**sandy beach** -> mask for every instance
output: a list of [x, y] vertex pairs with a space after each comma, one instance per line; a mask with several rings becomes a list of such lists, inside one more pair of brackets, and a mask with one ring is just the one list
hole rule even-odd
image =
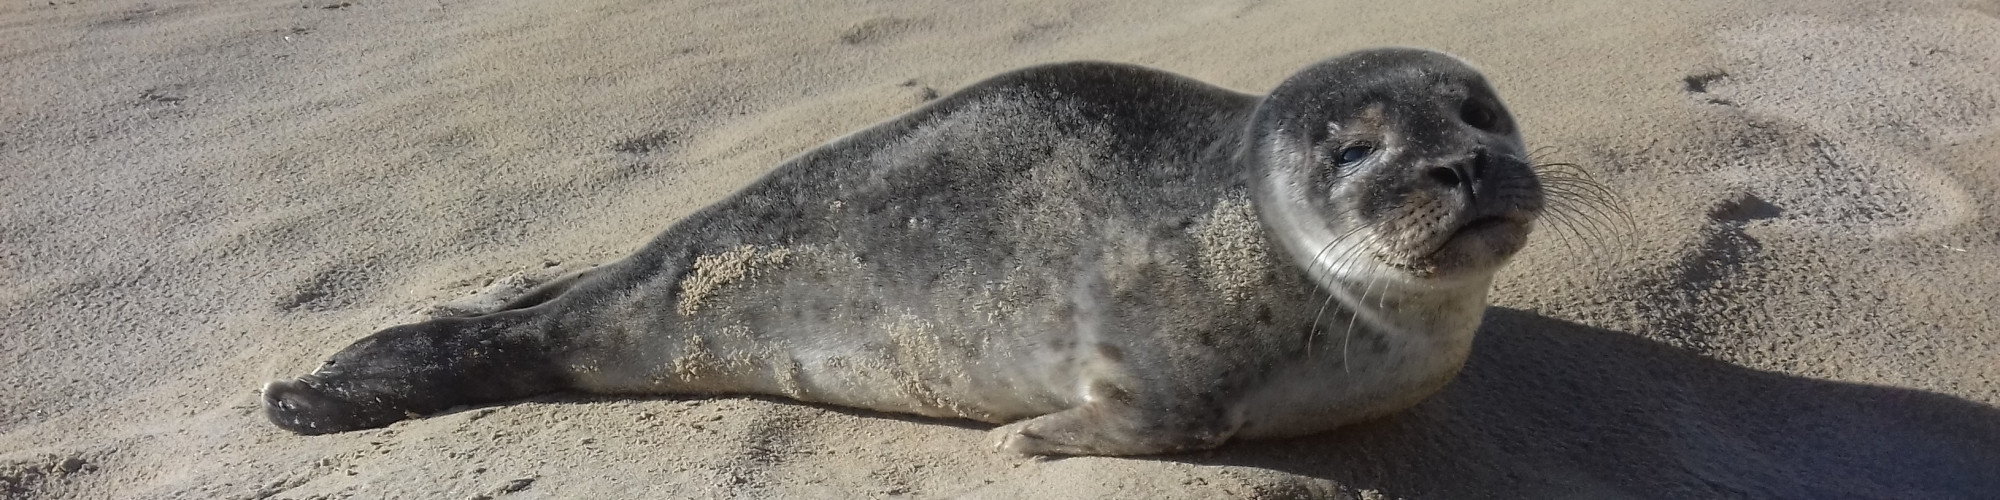
[[[57, 0], [0, 4], [0, 498], [1039, 498], [1974, 498], [2000, 495], [2000, 162], [2000, 3], [1989, 1], [1463, 1], [1398, 3], [1287, 0], [734, 3], [689, 1]], [[1303, 439], [1237, 443], [1215, 451], [1162, 457], [1027, 459], [988, 450], [984, 424], [883, 414], [757, 398], [608, 398], [552, 396], [327, 436], [295, 436], [265, 421], [257, 389], [265, 382], [302, 373], [353, 340], [506, 280], [545, 276], [619, 258], [677, 220], [753, 181], [786, 158], [1004, 70], [1053, 61], [1098, 60], [1142, 64], [1256, 94], [1316, 60], [1371, 46], [1433, 47], [1477, 63], [1508, 103], [1538, 161], [1575, 163], [1617, 193], [1624, 216], [1545, 225], [1500, 277], [1470, 361], [1458, 380], [1409, 412]]]

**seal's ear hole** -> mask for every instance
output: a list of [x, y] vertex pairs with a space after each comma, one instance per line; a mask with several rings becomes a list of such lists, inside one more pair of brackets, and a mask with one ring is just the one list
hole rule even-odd
[[1460, 118], [1466, 123], [1482, 130], [1492, 130], [1497, 123], [1497, 116], [1489, 107], [1479, 102], [1468, 100], [1461, 106]]

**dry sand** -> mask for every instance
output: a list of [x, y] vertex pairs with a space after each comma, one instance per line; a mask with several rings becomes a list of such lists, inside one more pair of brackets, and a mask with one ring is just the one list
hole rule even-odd
[[[35, 0], [0, 4], [0, 392], [0, 496], [11, 498], [829, 498], [965, 496], [979, 498], [1591, 498], [1624, 497], [1957, 498], [2000, 493], [2000, 203], [2000, 6], [1993, 2], [1450, 1], [1388, 6], [1346, 1], [979, 2], [848, 1], [818, 4], [670, 1]], [[302, 372], [348, 342], [509, 276], [615, 259], [682, 216], [746, 184], [783, 158], [1001, 70], [1050, 61], [1096, 59], [1145, 64], [1260, 93], [1305, 63], [1380, 44], [1426, 46], [1457, 53], [1484, 67], [1546, 160], [1579, 163], [1620, 192], [1632, 229], [1581, 224], [1579, 236], [1546, 228], [1496, 285], [1495, 305], [1461, 380], [1411, 412], [1319, 436], [1154, 459], [1023, 460], [983, 448], [985, 427], [745, 398], [617, 400], [553, 397], [330, 436], [296, 437], [264, 422], [255, 390], [263, 381]]]

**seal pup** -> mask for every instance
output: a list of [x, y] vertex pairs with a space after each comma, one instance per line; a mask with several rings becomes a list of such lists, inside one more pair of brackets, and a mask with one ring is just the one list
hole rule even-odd
[[1466, 359], [1495, 271], [1523, 245], [1545, 202], [1514, 120], [1481, 74], [1451, 55], [1392, 47], [1351, 53], [1306, 67], [1263, 98], [1132, 65], [1086, 62], [1032, 67], [995, 76], [901, 116], [793, 157], [751, 186], [672, 225], [633, 255], [531, 291], [491, 313], [391, 327], [355, 341], [308, 375], [268, 384], [262, 392], [271, 422], [306, 435], [366, 428], [449, 409], [562, 391], [608, 394], [765, 394], [843, 406], [1004, 424], [991, 433], [996, 448], [1036, 455], [1136, 455], [1213, 448], [1230, 439], [1304, 435], [1408, 408], [1453, 379]]

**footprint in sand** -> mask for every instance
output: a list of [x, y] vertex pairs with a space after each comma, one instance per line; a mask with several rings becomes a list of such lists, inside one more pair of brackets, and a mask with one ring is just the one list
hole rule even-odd
[[346, 262], [327, 265], [293, 287], [293, 292], [280, 297], [275, 304], [279, 310], [290, 312], [324, 312], [353, 306], [357, 304], [367, 288], [377, 285], [368, 270], [371, 266], [361, 263]]
[[26, 454], [0, 459], [0, 498], [25, 498], [28, 493], [38, 491], [62, 491], [61, 483], [73, 481], [83, 476], [95, 473], [100, 469], [96, 461], [80, 453], [72, 452]]
[[1972, 215], [1973, 207], [1960, 183], [1935, 165], [1943, 160], [1943, 146], [1996, 132], [2000, 93], [1990, 80], [2000, 69], [2000, 20], [1991, 17], [1885, 18], [1866, 24], [1845, 24], [1813, 17], [1776, 17], [1719, 34], [1723, 52], [1733, 60], [1729, 70], [1689, 75], [1684, 82], [1688, 93], [1705, 104], [1734, 106], [1778, 120], [1773, 140], [1745, 151], [1739, 163], [1720, 170], [1724, 180], [1784, 209], [1773, 224], [1816, 231], [1882, 236], [1947, 227]]
[[876, 17], [861, 21], [849, 26], [839, 34], [838, 39], [842, 44], [853, 45], [860, 45], [876, 43], [899, 37], [917, 26], [914, 20], [892, 17]]

